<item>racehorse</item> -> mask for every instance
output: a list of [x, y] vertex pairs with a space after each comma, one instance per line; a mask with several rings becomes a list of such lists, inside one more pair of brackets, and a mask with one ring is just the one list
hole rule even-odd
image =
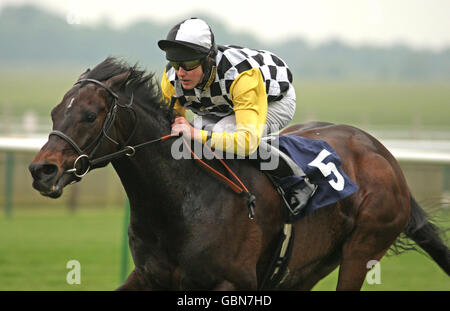
[[[224, 160], [245, 183], [256, 199], [255, 215], [253, 219], [248, 218], [247, 202], [191, 159], [174, 159], [171, 152], [175, 140], [170, 135], [174, 113], [163, 100], [154, 75], [110, 57], [92, 69], [85, 72], [52, 111], [53, 129], [48, 140], [29, 166], [33, 179], [33, 187], [45, 196], [58, 199], [66, 185], [79, 181], [88, 171], [111, 163], [119, 176], [130, 203], [129, 244], [135, 268], [118, 290], [263, 290], [262, 281], [271, 264], [285, 222], [282, 199], [264, 173], [246, 160]], [[342, 169], [359, 187], [358, 191], [333, 205], [324, 207], [293, 223], [295, 235], [288, 267], [289, 272], [278, 286], [263, 289], [293, 290], [310, 290], [319, 281], [339, 266], [337, 290], [360, 290], [366, 276], [368, 262], [381, 259], [402, 233], [422, 248], [446, 273], [450, 274], [450, 251], [439, 236], [439, 228], [428, 221], [427, 216], [411, 195], [403, 174], [396, 160], [378, 140], [361, 130], [350, 126], [316, 122], [289, 127], [282, 133], [324, 140], [336, 150], [342, 160]], [[214, 164], [218, 161], [210, 158], [209, 163]]]

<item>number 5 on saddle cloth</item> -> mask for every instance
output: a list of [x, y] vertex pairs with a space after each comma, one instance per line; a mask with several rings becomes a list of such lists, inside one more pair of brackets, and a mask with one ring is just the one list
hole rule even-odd
[[341, 159], [331, 146], [324, 141], [289, 135], [263, 137], [261, 141], [258, 151], [261, 168], [275, 185], [284, 199], [288, 212], [287, 219], [291, 222], [299, 219], [315, 210], [334, 203], [356, 192], [360, 188], [340, 169]]

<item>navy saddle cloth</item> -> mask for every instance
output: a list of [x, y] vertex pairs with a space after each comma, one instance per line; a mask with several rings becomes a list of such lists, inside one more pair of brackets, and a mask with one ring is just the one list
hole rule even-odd
[[[281, 135], [276, 137], [269, 143], [278, 148], [292, 159], [298, 166], [302, 168], [311, 183], [318, 186], [314, 194], [310, 199], [306, 207], [297, 215], [293, 217], [296, 220], [322, 207], [335, 203], [356, 192], [360, 188], [341, 170], [341, 160], [339, 156], [335, 151], [327, 142], [320, 140], [316, 140], [302, 137], [286, 135]], [[280, 185], [286, 194], [298, 185], [303, 181], [303, 177], [295, 176], [280, 178]]]

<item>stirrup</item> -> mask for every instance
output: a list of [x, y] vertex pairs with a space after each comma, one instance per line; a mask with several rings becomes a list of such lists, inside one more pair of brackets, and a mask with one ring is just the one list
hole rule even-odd
[[290, 211], [294, 216], [299, 214], [307, 205], [310, 199], [314, 194], [318, 186], [316, 185], [311, 184], [305, 180], [306, 184], [302, 189], [295, 189], [290, 193], [289, 194], [289, 198], [286, 199], [289, 203], [289, 209]]

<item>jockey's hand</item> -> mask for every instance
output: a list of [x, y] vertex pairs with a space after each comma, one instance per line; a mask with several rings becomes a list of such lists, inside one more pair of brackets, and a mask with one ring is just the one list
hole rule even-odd
[[183, 133], [183, 136], [187, 138], [188, 139], [192, 139], [195, 137], [195, 133], [200, 130], [194, 128], [184, 117], [178, 116], [180, 117], [176, 117], [172, 125], [172, 133], [175, 134]]

